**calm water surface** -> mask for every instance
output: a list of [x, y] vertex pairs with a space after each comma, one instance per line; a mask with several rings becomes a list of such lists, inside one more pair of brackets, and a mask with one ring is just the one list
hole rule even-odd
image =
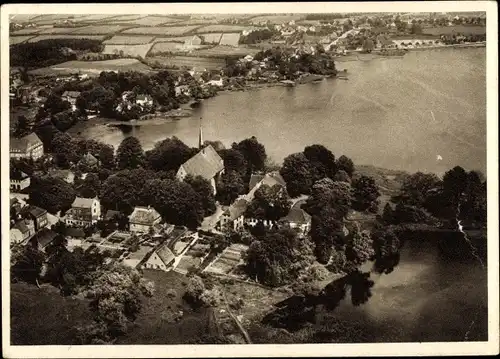
[[[204, 137], [208, 140], [220, 140], [227, 145], [254, 135], [264, 144], [269, 155], [278, 162], [291, 153], [301, 151], [305, 146], [316, 143], [324, 144], [337, 155], [346, 154], [356, 163], [412, 171], [430, 171], [440, 173], [456, 165], [469, 169], [486, 170], [486, 76], [484, 48], [471, 48], [410, 52], [404, 58], [382, 59], [338, 63], [338, 69], [348, 68], [349, 81], [329, 79], [319, 83], [303, 85], [293, 88], [276, 87], [244, 92], [225, 93], [203, 102], [191, 117], [168, 123], [145, 125], [134, 128], [133, 135], [139, 138], [145, 149], [151, 148], [155, 142], [174, 135], [193, 146], [197, 143], [199, 117], [203, 118]], [[119, 129], [98, 125], [84, 130], [83, 136], [98, 139], [117, 146], [124, 137], [133, 134]], [[436, 161], [437, 154], [443, 157], [442, 161]]]

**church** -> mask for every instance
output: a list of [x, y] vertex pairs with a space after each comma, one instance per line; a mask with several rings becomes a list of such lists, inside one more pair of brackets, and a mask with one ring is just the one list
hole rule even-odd
[[220, 179], [221, 176], [224, 172], [224, 164], [223, 160], [211, 145], [203, 147], [203, 137], [202, 128], [200, 124], [199, 137], [199, 142], [198, 144], [200, 151], [194, 156], [180, 166], [177, 172], [177, 178], [182, 182], [187, 175], [200, 176], [209, 181], [213, 189], [214, 196], [216, 193], [216, 184]]

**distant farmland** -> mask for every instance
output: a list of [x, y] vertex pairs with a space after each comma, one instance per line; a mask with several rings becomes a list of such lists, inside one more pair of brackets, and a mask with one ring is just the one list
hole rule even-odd
[[198, 28], [197, 33], [205, 33], [203, 32], [210, 33], [215, 32], [226, 33], [241, 32], [244, 30], [249, 30], [257, 28], [253, 26], [235, 25], [224, 25], [220, 24], [222, 25], [209, 25]]
[[22, 43], [29, 39], [33, 37], [33, 35], [28, 35], [24, 36], [13, 36], [9, 37], [9, 43], [10, 45], [14, 45]]
[[217, 46], [213, 47], [199, 50], [196, 50], [191, 53], [192, 56], [206, 57], [210, 58], [214, 58], [233, 57], [231, 56], [239, 57], [243, 57], [249, 54], [253, 55], [259, 52], [260, 50], [256, 48], [243, 47], [221, 46]]
[[103, 71], [127, 71], [150, 72], [153, 70], [148, 66], [135, 59], [124, 58], [126, 59], [119, 59], [99, 61], [71, 61], [44, 68], [34, 70], [30, 71], [31, 74], [43, 76], [50, 75], [58, 75], [78, 73], [78, 72], [87, 74], [97, 76]]
[[435, 36], [444, 35], [450, 35], [455, 33], [459, 33], [467, 35], [471, 34], [475, 34], [477, 35], [482, 34], [486, 34], [486, 27], [480, 26], [466, 26], [462, 25], [460, 26], [439, 27], [435, 27], [423, 28], [422, 30], [424, 34], [435, 35]]
[[26, 28], [19, 30], [10, 32], [11, 37], [12, 36], [25, 35], [37, 34], [38, 33], [43, 29], [37, 28]]
[[305, 15], [301, 14], [291, 14], [289, 15], [265, 15], [254, 17], [249, 20], [250, 23], [257, 24], [269, 21], [272, 24], [278, 24], [287, 23], [293, 20], [296, 21], [305, 18]]
[[55, 27], [51, 27], [53, 28], [48, 28], [42, 29], [39, 33], [40, 35], [59, 34], [71, 34], [76, 30], [79, 28], [71, 28]]
[[173, 24], [177, 22], [182, 21], [180, 20], [165, 16], [154, 16], [136, 17], [136, 19], [127, 19], [123, 16], [117, 17], [109, 20], [110, 23], [124, 23], [132, 25], [141, 26], [156, 26], [164, 24]]
[[128, 28], [130, 26], [116, 25], [92, 25], [90, 26], [80, 27], [75, 30], [70, 34], [82, 34], [97, 35], [101, 35], [114, 34], [123, 30], [124, 29]]
[[49, 39], [89, 39], [102, 40], [106, 37], [103, 35], [74, 35], [70, 34], [72, 35], [43, 35], [37, 36], [27, 41], [30, 42], [36, 42]]
[[123, 55], [128, 56], [139, 56], [143, 58], [145, 57], [153, 45], [153, 43], [145, 43], [147, 44], [131, 45], [115, 45], [107, 44], [104, 49], [102, 53], [107, 54], [119, 54], [123, 53]]
[[205, 68], [208, 70], [215, 70], [223, 68], [225, 65], [225, 60], [221, 58], [208, 58], [185, 56], [178, 56], [164, 57], [158, 56], [160, 57], [150, 57], [149, 60], [151, 63], [158, 62], [163, 65], [171, 66], [175, 66], [180, 68], [184, 66], [191, 68], [195, 67], [198, 68]]
[[153, 36], [123, 36], [120, 35], [112, 37], [112, 38], [105, 41], [104, 40], [104, 44], [109, 45], [107, 44], [114, 45], [129, 45], [146, 44], [151, 42], [156, 38]]
[[192, 31], [199, 26], [188, 26], [180, 27], [172, 26], [170, 27], [142, 27], [134, 28], [123, 31], [123, 34], [135, 34], [146, 35], [167, 36], [177, 36], [186, 34]]

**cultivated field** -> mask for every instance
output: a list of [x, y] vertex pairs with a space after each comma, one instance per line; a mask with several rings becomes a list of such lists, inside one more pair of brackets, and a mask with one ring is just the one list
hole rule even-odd
[[153, 56], [157, 54], [159, 55], [163, 53], [178, 53], [190, 51], [198, 51], [198, 49], [205, 49], [211, 47], [211, 45], [199, 45], [188, 47], [184, 47], [183, 44], [178, 43], [174, 42], [158, 42], [160, 43], [155, 43], [148, 54], [148, 56]]
[[194, 51], [191, 55], [195, 56], [213, 58], [220, 58], [228, 56], [234, 56], [243, 57], [249, 54], [253, 55], [260, 51], [258, 48], [242, 47], [220, 46], [217, 46], [209, 48]]
[[213, 44], [219, 44], [222, 34], [223, 33], [202, 33], [198, 35], [203, 39], [204, 43]]
[[25, 36], [10, 36], [9, 39], [9, 45], [14, 45], [22, 43], [33, 37], [34, 36], [27, 35]]
[[10, 35], [12, 36], [37, 34], [42, 30], [39, 28], [26, 28], [19, 30], [10, 32]]
[[114, 17], [117, 15], [109, 14], [89, 14], [91, 15], [86, 15], [79, 17], [76, 18], [72, 21], [77, 22], [89, 22], [100, 21], [105, 19], [109, 19]]
[[89, 39], [102, 40], [106, 37], [105, 36], [93, 35], [75, 35], [71, 34], [73, 35], [40, 35], [28, 40], [28, 42], [36, 42], [49, 39]]
[[151, 36], [123, 36], [117, 35], [108, 40], [104, 41], [104, 44], [121, 45], [130, 45], [145, 44], [149, 43], [153, 41], [155, 37]]
[[218, 20], [212, 19], [189, 19], [191, 20], [177, 22], [176, 25], [177, 26], [181, 26], [198, 25], [202, 25], [217, 24], [218, 22]]
[[147, 17], [147, 15], [141, 14], [126, 14], [128, 15], [123, 15], [115, 16], [107, 20], [111, 22], [120, 21], [130, 21], [142, 19], [146, 17]]
[[30, 21], [34, 23], [39, 24], [43, 22], [54, 22], [60, 20], [62, 20], [71, 19], [75, 17], [75, 15], [67, 14], [44, 14], [35, 17], [30, 20]]
[[249, 30], [257, 28], [253, 26], [235, 25], [230, 25], [218, 24], [216, 25], [209, 25], [198, 28], [196, 32], [199, 33], [205, 33], [203, 32], [210, 33], [216, 32], [227, 33], [240, 32], [244, 30]]
[[171, 26], [169, 27], [139, 27], [130, 29], [123, 31], [123, 34], [142, 34], [147, 35], [168, 36], [175, 36], [184, 35], [192, 31], [198, 27], [196, 26], [187, 26], [181, 27]]
[[31, 74], [44, 76], [47, 75], [70, 74], [78, 72], [85, 73], [91, 75], [99, 75], [101, 71], [128, 71], [149, 72], [153, 70], [148, 66], [135, 59], [125, 58], [127, 59], [119, 59], [99, 61], [71, 61], [49, 67], [34, 70], [30, 71]]
[[42, 29], [39, 33], [40, 35], [59, 34], [71, 34], [76, 30], [79, 28], [69, 28], [57, 27], [54, 27], [50, 28]]
[[137, 17], [136, 15], [136, 19], [126, 19], [121, 17], [117, 17], [109, 20], [110, 23], [124, 23], [132, 25], [141, 26], [156, 26], [164, 24], [172, 24], [181, 21], [177, 19], [165, 16], [153, 16]]
[[121, 54], [123, 51], [123, 55], [130, 56], [139, 56], [143, 58], [145, 57], [153, 45], [153, 43], [146, 43], [148, 44], [132, 45], [114, 45], [106, 44], [103, 53], [106, 54]]
[[187, 40], [193, 39], [192, 38], [192, 36], [181, 36], [179, 37], [167, 37], [169, 38], [161, 37], [157, 37], [154, 41], [154, 43], [170, 42], [183, 43]]
[[250, 23], [256, 24], [263, 23], [268, 21], [272, 24], [278, 24], [287, 23], [293, 20], [296, 21], [304, 18], [304, 15], [298, 14], [292, 14], [288, 15], [266, 15], [254, 17], [249, 20]]
[[486, 27], [480, 26], [461, 26], [439, 27], [435, 27], [423, 28], [422, 30], [424, 34], [437, 35], [450, 35], [454, 33], [459, 33], [467, 35], [470, 34], [486, 34]]
[[219, 44], [221, 45], [234, 46], [238, 46], [240, 38], [240, 34], [238, 33], [224, 33], [221, 38]]
[[74, 32], [73, 30], [72, 34], [81, 34], [100, 35], [104, 35], [117, 33], [127, 28], [129, 26], [117, 25], [90, 25], [92, 26], [88, 26], [77, 28]]
[[165, 57], [159, 56], [157, 57], [150, 57], [149, 59], [154, 62], [158, 62], [164, 65], [181, 67], [185, 66], [189, 68], [194, 68], [192, 67], [201, 68], [205, 68], [208, 70], [214, 70], [222, 68], [225, 66], [225, 60], [220, 58], [202, 58], [187, 56], [177, 56]]

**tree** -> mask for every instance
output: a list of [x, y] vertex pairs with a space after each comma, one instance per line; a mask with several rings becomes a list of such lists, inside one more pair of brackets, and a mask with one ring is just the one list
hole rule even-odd
[[242, 178], [238, 172], [234, 171], [227, 171], [222, 175], [221, 180], [217, 185], [217, 192], [216, 197], [222, 204], [227, 205], [231, 204], [240, 195], [245, 193], [245, 185]]
[[309, 161], [303, 153], [296, 153], [290, 155], [285, 158], [280, 173], [287, 185], [287, 190], [291, 197], [296, 197], [302, 194], [309, 194], [313, 183], [313, 178], [311, 172], [311, 166]]
[[307, 200], [303, 208], [310, 214], [313, 215], [320, 213], [325, 208], [330, 208], [337, 219], [342, 220], [346, 217], [351, 206], [351, 201], [352, 197], [351, 192], [351, 188], [349, 184], [344, 182], [335, 182], [329, 178], [325, 178], [315, 183], [312, 188], [311, 195]]
[[135, 206], [137, 198], [137, 193], [130, 179], [124, 176], [120, 176], [115, 174], [107, 178], [102, 185], [101, 189], [100, 198], [102, 204], [105, 209], [111, 209], [120, 211], [126, 214], [131, 214], [134, 206]]
[[42, 177], [35, 177], [32, 178], [30, 188], [31, 188], [30, 197], [30, 202], [34, 205], [45, 209], [49, 212], [53, 214], [57, 213], [59, 210], [63, 212], [70, 208], [76, 196], [75, 190], [73, 189], [72, 185], [61, 179], [48, 176]]
[[419, 35], [422, 34], [422, 26], [420, 24], [414, 23], [411, 26], [410, 30], [411, 34], [415, 34]]
[[305, 147], [303, 152], [305, 156], [309, 161], [311, 169], [311, 174], [313, 183], [323, 178], [328, 177], [333, 179], [337, 170], [337, 166], [335, 161], [335, 157], [332, 152], [325, 147], [317, 144], [315, 145]]
[[440, 190], [442, 184], [439, 178], [434, 174], [429, 174], [418, 172], [408, 176], [404, 179], [400, 195], [394, 198], [393, 201], [397, 203], [402, 203], [407, 205], [424, 206], [429, 195], [433, 191]]
[[373, 242], [368, 231], [362, 231], [360, 227], [359, 223], [355, 223], [353, 227], [349, 232], [349, 235], [347, 236], [346, 247], [345, 252], [347, 260], [353, 263], [357, 267], [361, 265], [374, 256]]
[[204, 212], [204, 217], [211, 215], [216, 212], [215, 197], [213, 192], [213, 188], [210, 182], [204, 178], [200, 176], [193, 177], [192, 175], [188, 175], [184, 180], [184, 182], [190, 185], [193, 189], [199, 196], [201, 200]]
[[239, 151], [235, 149], [227, 149], [220, 151], [222, 159], [223, 157], [225, 171], [234, 171], [240, 174], [240, 176], [245, 176], [247, 171], [248, 164], [243, 154]]
[[372, 213], [377, 213], [379, 203], [378, 198], [380, 194], [378, 187], [372, 177], [362, 175], [359, 177], [354, 179], [352, 183], [353, 193], [353, 208], [359, 211], [368, 211]]
[[397, 204], [395, 209], [392, 213], [393, 222], [391, 224], [413, 223], [434, 225], [436, 223], [436, 219], [422, 207], [419, 207], [407, 205], [400, 203]]
[[[83, 329], [83, 342], [86, 344], [93, 344], [103, 342], [108, 342], [126, 333], [130, 324], [134, 322], [141, 310], [142, 306], [141, 299], [142, 295], [149, 296], [153, 295], [154, 288], [152, 283], [145, 280], [137, 270], [129, 268], [119, 264], [115, 264], [97, 271], [95, 280], [86, 292], [86, 297], [90, 299], [90, 308], [94, 314], [94, 323], [89, 327]], [[96, 331], [96, 326], [101, 329]]]
[[342, 170], [346, 172], [351, 178], [354, 172], [354, 165], [351, 159], [343, 155], [337, 159], [337, 170]]
[[14, 135], [17, 137], [22, 137], [29, 134], [31, 131], [32, 125], [32, 121], [28, 120], [24, 115], [19, 115], [17, 118], [17, 124]]
[[271, 186], [264, 184], [255, 191], [254, 198], [247, 208], [245, 216], [249, 218], [276, 221], [289, 213], [291, 206], [291, 201], [286, 191], [282, 186], [278, 185]]
[[375, 258], [374, 269], [380, 273], [390, 273], [399, 262], [400, 258], [400, 249], [402, 244], [399, 239], [393, 227], [386, 227], [374, 234], [373, 249], [374, 247]]
[[61, 97], [54, 93], [51, 93], [47, 98], [44, 104], [44, 109], [50, 113], [48, 114], [55, 114], [71, 109], [71, 105], [69, 102], [65, 101], [62, 100]]
[[335, 175], [333, 179], [334, 179], [335, 182], [345, 182], [351, 184], [351, 179], [349, 175], [343, 170], [339, 170]]
[[311, 247], [307, 240], [298, 238], [296, 233], [293, 230], [283, 229], [279, 231], [270, 231], [262, 238], [253, 242], [244, 256], [245, 264], [245, 270], [250, 277], [255, 279], [264, 284], [272, 286], [279, 286], [287, 283], [297, 278], [298, 274], [312, 262], [312, 254]]
[[154, 148], [146, 153], [146, 159], [149, 167], [157, 171], [167, 171], [172, 170], [177, 171], [181, 165], [194, 155], [195, 153], [192, 149], [182, 142], [181, 140], [174, 136], [174, 137], [166, 139], [155, 144]]
[[326, 207], [312, 217], [311, 222], [311, 229], [310, 233], [312, 241], [315, 244], [314, 253], [318, 261], [323, 264], [328, 263], [333, 249], [342, 250], [345, 243], [343, 229], [343, 225], [342, 221], [335, 217], [338, 215], [331, 207]]
[[61, 167], [65, 168], [69, 168], [73, 163], [77, 162], [81, 155], [78, 151], [78, 149], [71, 137], [65, 133], [59, 132], [54, 135], [52, 142], [52, 150], [56, 163]]
[[374, 47], [374, 45], [373, 40], [368, 38], [363, 41], [363, 46], [362, 44], [363, 50], [364, 51], [368, 53], [371, 53], [373, 51]]
[[86, 198], [93, 198], [98, 197], [100, 190], [101, 186], [101, 182], [97, 174], [92, 172], [87, 174], [87, 175], [83, 181], [82, 185], [79, 189], [80, 198], [81, 197]]
[[246, 160], [248, 165], [247, 175], [253, 173], [251, 172], [258, 171], [264, 169], [265, 163], [267, 156], [265, 148], [261, 143], [259, 143], [256, 137], [252, 135], [252, 137], [233, 144], [232, 148], [241, 152]]
[[144, 161], [144, 152], [140, 143], [138, 139], [134, 137], [126, 137], [120, 144], [117, 151], [117, 165], [119, 169], [131, 169], [139, 167], [143, 165]]
[[11, 269], [11, 275], [12, 279], [24, 281], [30, 283], [37, 283], [41, 273], [43, 265], [45, 261], [45, 254], [33, 246], [27, 245], [22, 249], [16, 257], [15, 263], [13, 265]]

